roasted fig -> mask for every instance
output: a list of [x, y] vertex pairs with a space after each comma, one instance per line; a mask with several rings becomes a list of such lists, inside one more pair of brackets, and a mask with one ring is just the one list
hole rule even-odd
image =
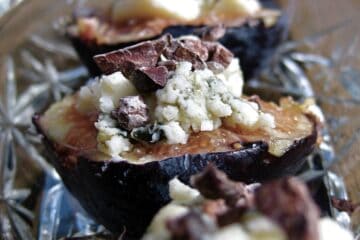
[[94, 55], [103, 53], [132, 45], [141, 41], [153, 39], [161, 35], [169, 33], [176, 37], [187, 35], [197, 35], [206, 40], [218, 40], [238, 57], [244, 73], [245, 80], [255, 76], [258, 71], [266, 65], [276, 48], [280, 43], [288, 25], [285, 15], [281, 16], [279, 8], [271, 1], [260, 1], [256, 0], [244, 1], [227, 0], [215, 1], [197, 1], [193, 0], [179, 1], [179, 7], [175, 2], [171, 7], [166, 0], [155, 1], [149, 0], [134, 1], [124, 0], [115, 2], [106, 7], [102, 6], [102, 10], [96, 8], [86, 11], [80, 8], [80, 13], [76, 14], [73, 21], [68, 28], [68, 35], [90, 73], [97, 77], [101, 72], [92, 59]]
[[[138, 238], [144, 231], [153, 216], [160, 208], [171, 200], [169, 194], [169, 181], [176, 176], [183, 182], [188, 184], [191, 176], [199, 172], [210, 163], [222, 170], [232, 179], [251, 183], [296, 173], [304, 161], [305, 156], [312, 152], [317, 142], [317, 120], [308, 110], [309, 104], [301, 105], [288, 98], [281, 99], [278, 104], [263, 101], [257, 96], [250, 97], [242, 96], [242, 75], [237, 61], [228, 50], [218, 43], [202, 41], [195, 37], [174, 39], [169, 35], [156, 40], [144, 42], [130, 47], [94, 57], [98, 64], [107, 74], [83, 87], [74, 96], [69, 96], [54, 104], [43, 114], [34, 116], [34, 124], [42, 135], [52, 161], [67, 187], [89, 213], [110, 230], [116, 233], [126, 232], [128, 238]], [[134, 78], [134, 72], [144, 68], [156, 68], [169, 61], [173, 63], [166, 67], [166, 80], [162, 86], [147, 88], [158, 78], [153, 76]]]

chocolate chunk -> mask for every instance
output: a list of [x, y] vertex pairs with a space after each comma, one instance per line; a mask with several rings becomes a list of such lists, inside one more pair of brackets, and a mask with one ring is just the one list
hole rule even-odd
[[197, 39], [193, 39], [189, 38], [189, 39], [186, 38], [181, 40], [182, 44], [183, 47], [194, 53], [203, 61], [207, 61], [207, 60], [209, 57], [208, 49], [207, 48], [203, 43], [203, 42]]
[[198, 211], [192, 210], [183, 216], [173, 219], [168, 220], [166, 223], [168, 229], [171, 234], [171, 239], [176, 240], [200, 240], [207, 239], [206, 235], [208, 236], [215, 231], [215, 227], [213, 223], [209, 219], [205, 219]]
[[209, 52], [209, 55], [208, 62], [215, 62], [220, 64], [226, 68], [231, 62], [233, 58], [233, 54], [231, 52], [221, 45], [217, 43], [211, 42], [205, 42]]
[[211, 199], [224, 199], [226, 203], [229, 207], [248, 207], [252, 206], [253, 202], [253, 193], [249, 191], [244, 183], [238, 182], [234, 182], [228, 179], [226, 175], [222, 172], [218, 170], [212, 165], [208, 165], [203, 172], [199, 174], [192, 177], [191, 182], [193, 186], [197, 188], [204, 197]]
[[360, 209], [360, 204], [355, 204], [350, 201], [351, 200], [340, 199], [333, 197], [332, 196], [331, 201], [333, 206], [340, 211], [344, 211], [351, 214], [357, 210]]
[[94, 59], [101, 71], [106, 74], [110, 74], [117, 71], [121, 71], [125, 74], [134, 70], [134, 68], [146, 67], [155, 66], [158, 61], [160, 54], [161, 46], [165, 44], [161, 38], [158, 42], [153, 42], [149, 41], [138, 44], [131, 47], [118, 50], [104, 54], [94, 56]]
[[147, 93], [152, 92], [165, 86], [167, 82], [168, 71], [166, 67], [165, 66], [161, 66], [155, 67], [156, 66], [152, 66], [150, 67], [142, 67], [133, 71], [132, 73], [128, 75], [129, 80], [133, 83], [137, 90], [141, 93]]
[[255, 194], [255, 203], [258, 210], [280, 225], [287, 234], [290, 240], [315, 240], [319, 239], [318, 232], [318, 227], [319, 211], [312, 199], [305, 185], [295, 178], [286, 178], [265, 184], [258, 188]]
[[169, 71], [174, 71], [176, 67], [176, 63], [182, 61], [187, 61], [192, 63], [193, 69], [203, 69], [207, 66], [216, 73], [222, 72], [230, 63], [233, 57], [232, 53], [218, 43], [201, 41], [200, 39], [192, 38], [173, 39], [171, 35], [166, 35], [156, 40], [143, 42], [133, 46], [104, 54], [96, 55], [94, 59], [101, 71], [106, 74], [110, 74], [120, 70], [134, 85], [140, 93], [146, 93], [154, 91], [166, 85]]
[[183, 46], [179, 46], [174, 53], [175, 54], [171, 57], [178, 62], [185, 61], [192, 63], [193, 69], [203, 69], [205, 68], [205, 64], [203, 60], [201, 60], [201, 57], [194, 52], [187, 48]]
[[140, 127], [145, 125], [149, 121], [148, 110], [146, 105], [143, 100], [140, 96], [127, 96], [129, 97], [124, 97], [119, 100], [119, 107], [111, 112], [112, 117], [117, 120], [120, 127], [130, 131], [134, 128]]

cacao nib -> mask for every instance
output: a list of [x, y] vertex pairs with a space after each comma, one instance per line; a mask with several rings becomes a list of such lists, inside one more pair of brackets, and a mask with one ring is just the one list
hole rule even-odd
[[344, 211], [351, 214], [357, 210], [360, 209], [360, 204], [355, 204], [350, 201], [351, 200], [340, 199], [333, 197], [332, 196], [331, 201], [332, 205], [337, 209], [340, 211]]
[[166, 225], [171, 234], [171, 240], [201, 240], [206, 239], [206, 235], [208, 235], [215, 231], [215, 227], [213, 223], [203, 217], [200, 212], [195, 210], [191, 210], [191, 211], [183, 216], [173, 219], [167, 221]]
[[146, 105], [143, 100], [140, 96], [128, 96], [120, 99], [119, 102], [119, 107], [112, 111], [111, 114], [114, 119], [116, 119], [120, 127], [130, 131], [134, 128], [140, 127], [145, 125], [149, 121], [148, 110]]
[[191, 182], [194, 187], [198, 189], [203, 196], [210, 199], [224, 199], [226, 204], [230, 207], [249, 207], [253, 205], [252, 201], [253, 199], [252, 193], [247, 189], [245, 184], [240, 182], [234, 182], [228, 179], [224, 172], [220, 171], [210, 164], [205, 169], [202, 173], [192, 177]]
[[319, 239], [318, 230], [319, 211], [312, 199], [305, 185], [295, 178], [284, 178], [286, 179], [277, 180], [263, 185], [256, 190], [255, 195], [255, 203], [258, 210], [280, 225], [287, 234], [290, 240], [315, 240]]

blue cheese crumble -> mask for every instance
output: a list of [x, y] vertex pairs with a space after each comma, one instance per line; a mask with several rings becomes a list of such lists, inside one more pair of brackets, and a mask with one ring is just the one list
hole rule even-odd
[[212, 131], [220, 127], [224, 118], [235, 124], [239, 124], [248, 128], [264, 127], [275, 128], [274, 116], [262, 112], [257, 104], [241, 98], [243, 82], [242, 74], [239, 67], [238, 60], [234, 60], [222, 74], [215, 74], [208, 69], [191, 71], [192, 64], [188, 62], [182, 62], [178, 63], [176, 70], [163, 89], [159, 89], [156, 93], [157, 103], [155, 110], [155, 117], [157, 121], [166, 125], [162, 128], [167, 136], [175, 136], [167, 139], [169, 144], [179, 143], [183, 144], [187, 142], [187, 137], [190, 132], [208, 131]]

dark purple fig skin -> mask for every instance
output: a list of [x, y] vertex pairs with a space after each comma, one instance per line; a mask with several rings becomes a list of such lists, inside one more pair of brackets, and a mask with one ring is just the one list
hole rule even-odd
[[127, 239], [138, 239], [144, 233], [152, 218], [160, 208], [170, 201], [168, 182], [176, 176], [187, 185], [191, 176], [202, 171], [210, 162], [219, 169], [225, 172], [231, 179], [248, 183], [255, 182], [261, 182], [282, 176], [295, 174], [301, 167], [305, 161], [305, 157], [313, 151], [317, 141], [317, 133], [315, 121], [312, 134], [294, 143], [282, 157], [275, 157], [268, 152], [268, 145], [263, 142], [249, 143], [240, 150], [229, 152], [187, 155], [168, 158], [160, 161], [149, 162], [144, 164], [134, 164], [124, 161], [94, 161], [88, 158], [76, 157], [76, 162], [69, 163], [69, 154], [63, 154], [56, 150], [55, 144], [48, 139], [39, 122], [40, 115], [35, 115], [33, 121], [39, 133], [43, 136], [43, 140], [51, 160], [66, 186], [88, 212], [100, 223], [114, 233], [119, 234], [123, 232], [125, 226]]
[[[250, 23], [248, 22], [238, 27], [228, 27], [224, 36], [218, 41], [222, 44], [234, 54], [234, 56], [240, 59], [240, 66], [243, 71], [245, 80], [247, 80], [255, 76], [269, 62], [277, 47], [282, 41], [288, 26], [288, 22], [286, 17], [282, 16], [274, 26], [266, 27], [260, 19], [257, 24]], [[105, 44], [99, 45], [94, 42], [83, 41], [80, 37], [69, 34], [68, 36], [79, 55], [82, 61], [87, 67], [91, 75], [96, 76], [100, 75], [102, 73], [95, 63], [92, 57], [98, 54], [101, 54], [133, 45], [142, 41], [155, 39], [160, 37], [159, 35], [149, 39], [142, 39], [141, 41], [121, 43], [122, 44], [108, 45]], [[188, 26], [180, 25], [166, 28], [160, 35], [163, 35], [169, 33], [175, 38], [186, 35], [198, 35], [203, 27], [204, 26]]]

